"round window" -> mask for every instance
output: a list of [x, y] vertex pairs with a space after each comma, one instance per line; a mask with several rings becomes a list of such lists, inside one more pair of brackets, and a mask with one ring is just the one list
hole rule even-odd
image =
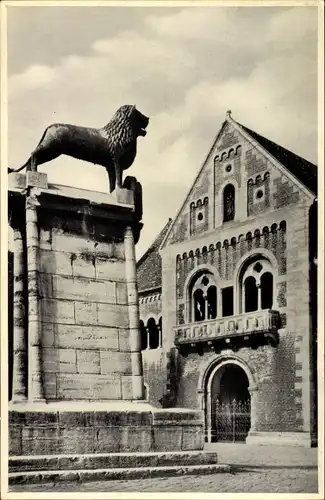
[[201, 212], [199, 212], [197, 217], [199, 221], [202, 221], [203, 219], [203, 213]]
[[261, 199], [262, 198], [264, 194], [263, 190], [259, 189], [261, 190], [258, 190], [256, 193], [256, 197], [257, 199]]
[[228, 164], [226, 167], [226, 172], [229, 172], [227, 173], [231, 172], [232, 168], [231, 164]]

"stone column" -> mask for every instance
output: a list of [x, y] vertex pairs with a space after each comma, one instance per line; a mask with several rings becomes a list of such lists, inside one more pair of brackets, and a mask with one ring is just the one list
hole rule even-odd
[[222, 317], [222, 292], [220, 288], [217, 288], [217, 317]]
[[26, 199], [26, 235], [27, 257], [27, 261], [28, 301], [28, 399], [32, 401], [44, 399], [41, 369], [41, 334], [39, 312], [39, 287], [38, 278], [39, 242], [38, 219], [37, 208], [38, 204], [35, 189], [31, 188], [29, 195]]
[[149, 350], [150, 348], [150, 331], [148, 326], [145, 327], [145, 328], [147, 336], [147, 345], [146, 350]]
[[257, 284], [258, 296], [258, 309], [256, 310], [260, 311], [262, 308], [262, 301], [261, 292], [262, 294], [260, 283]]
[[251, 400], [251, 423], [250, 432], [252, 432], [256, 431], [256, 407], [257, 391], [257, 387], [253, 386], [254, 387], [249, 387], [249, 391]]
[[144, 399], [144, 386], [142, 360], [141, 349], [141, 336], [139, 318], [139, 308], [137, 284], [135, 248], [134, 239], [132, 228], [128, 226], [125, 231], [124, 239], [126, 267], [127, 291], [129, 315], [129, 323], [130, 339], [132, 366], [132, 383], [133, 399], [138, 400]]
[[14, 325], [13, 330], [13, 351], [12, 396], [12, 401], [21, 401], [27, 399], [27, 389], [26, 385], [27, 377], [27, 360], [26, 343], [25, 320], [24, 285], [24, 264], [23, 241], [21, 230], [18, 228], [14, 228], [14, 284], [13, 321]]
[[207, 434], [207, 442], [210, 443], [212, 442], [212, 409], [211, 394], [211, 390], [209, 387], [207, 391], [206, 404], [206, 414]]
[[162, 346], [162, 330], [160, 326], [159, 322], [157, 323], [158, 335], [158, 347], [161, 348]]

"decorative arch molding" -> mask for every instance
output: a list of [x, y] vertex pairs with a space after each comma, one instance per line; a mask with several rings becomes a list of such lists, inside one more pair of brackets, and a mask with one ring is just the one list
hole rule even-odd
[[[237, 314], [243, 312], [242, 293], [242, 284], [241, 280], [242, 276], [242, 272], [245, 266], [255, 257], [260, 257], [270, 262], [272, 270], [273, 281], [275, 285], [277, 284], [279, 279], [278, 266], [278, 262], [274, 254], [270, 250], [263, 248], [256, 248], [249, 251], [244, 255], [240, 259], [235, 267], [233, 277], [234, 275], [235, 291], [234, 289], [235, 303], [235, 309]], [[276, 288], [274, 285], [272, 294], [273, 298], [272, 301], [274, 305], [276, 301]]]
[[192, 280], [195, 276], [197, 274], [198, 274], [203, 271], [207, 271], [211, 273], [214, 277], [218, 287], [218, 284], [221, 280], [218, 271], [216, 267], [208, 263], [204, 263], [197, 266], [190, 272], [185, 280], [184, 285], [184, 291], [188, 290], [188, 288]]
[[162, 347], [162, 317], [161, 313], [156, 314], [154, 313], [147, 313], [146, 315], [140, 318], [139, 326], [141, 331], [141, 350], [158, 349]]
[[184, 315], [187, 323], [191, 314], [190, 312], [191, 308], [191, 302], [192, 298], [190, 295], [190, 290], [191, 284], [198, 274], [206, 272], [212, 275], [214, 279], [216, 287], [219, 288], [220, 278], [217, 268], [207, 263], [206, 264], [202, 264], [194, 268], [189, 274], [186, 279], [184, 283], [184, 290], [183, 295], [185, 298], [184, 311]]
[[247, 376], [249, 383], [249, 390], [254, 391], [258, 390], [258, 380], [255, 368], [248, 365], [246, 361], [232, 353], [230, 354], [217, 354], [211, 358], [206, 361], [203, 365], [199, 375], [197, 390], [198, 389], [199, 396], [205, 393], [207, 386], [207, 382], [211, 382], [216, 372], [223, 366], [230, 364], [235, 364], [244, 370]]
[[142, 317], [141, 315], [140, 320], [142, 320], [145, 326], [146, 326], [148, 322], [151, 318], [155, 320], [155, 321], [157, 324], [162, 316], [162, 314], [160, 313], [158, 314], [149, 312], [144, 316]]
[[242, 270], [246, 263], [254, 257], [259, 255], [269, 260], [274, 270], [275, 275], [279, 274], [278, 273], [278, 262], [273, 252], [267, 249], [260, 247], [261, 248], [256, 248], [246, 252], [239, 260], [236, 265], [234, 269], [234, 280], [237, 284]]
[[224, 189], [228, 184], [232, 184], [234, 186], [236, 193], [239, 188], [238, 182], [235, 177], [236, 176], [228, 176], [218, 187], [218, 192], [220, 193], [222, 192], [223, 194]]
[[211, 388], [212, 382], [217, 372], [225, 366], [230, 365], [235, 365], [241, 368], [247, 376], [251, 401], [251, 424], [250, 431], [256, 431], [256, 401], [258, 388], [257, 377], [255, 369], [249, 366], [244, 360], [233, 354], [224, 354], [222, 355], [217, 355], [205, 363], [200, 373], [198, 383], [198, 404], [200, 409], [204, 410], [205, 418], [206, 434], [208, 442], [211, 442], [212, 428], [212, 399]]
[[222, 162], [233, 158], [236, 156], [240, 156], [242, 150], [242, 146], [240, 144], [236, 146], [233, 146], [230, 148], [221, 152], [214, 157], [214, 163], [216, 164], [217, 162], [221, 163]]

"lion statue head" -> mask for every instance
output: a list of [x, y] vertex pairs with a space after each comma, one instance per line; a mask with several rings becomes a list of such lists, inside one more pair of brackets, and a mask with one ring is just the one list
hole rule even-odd
[[136, 105], [122, 105], [116, 112], [111, 120], [104, 128], [104, 130], [108, 138], [114, 143], [126, 144], [134, 140], [139, 136], [145, 136], [147, 132], [145, 130], [149, 122], [149, 118], [136, 109]]

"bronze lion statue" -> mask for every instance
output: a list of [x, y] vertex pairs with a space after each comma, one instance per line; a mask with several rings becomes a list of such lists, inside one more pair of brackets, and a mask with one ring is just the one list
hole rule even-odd
[[135, 159], [137, 151], [137, 137], [146, 135], [146, 128], [149, 122], [149, 118], [138, 111], [135, 105], [123, 105], [118, 109], [109, 123], [101, 129], [82, 127], [66, 124], [53, 124], [46, 128], [40, 141], [28, 160], [23, 166], [16, 170], [8, 169], [9, 173], [18, 172], [25, 168], [29, 171], [37, 171], [37, 166], [52, 160], [63, 154], [85, 161], [104, 166], [108, 172], [110, 192], [114, 191], [115, 187], [122, 188], [122, 173], [132, 165]]

